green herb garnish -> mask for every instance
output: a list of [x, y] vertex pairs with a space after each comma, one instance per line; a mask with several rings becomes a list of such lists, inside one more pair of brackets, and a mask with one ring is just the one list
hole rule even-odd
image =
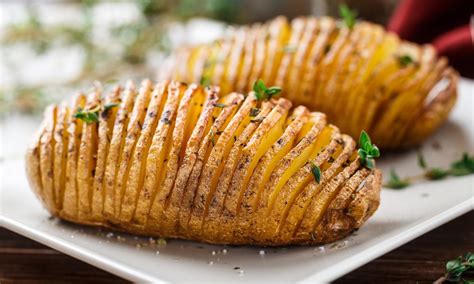
[[405, 67], [409, 65], [414, 63], [415, 62], [413, 58], [409, 55], [405, 54], [406, 55], [402, 55], [398, 56], [398, 60], [399, 64], [403, 67]]
[[435, 283], [449, 282], [456, 283], [464, 283], [469, 284], [474, 283], [474, 279], [465, 279], [465, 273], [474, 271], [474, 253], [468, 252], [464, 256], [460, 256], [455, 259], [451, 260], [446, 263], [446, 272], [445, 276], [436, 281]]
[[95, 108], [91, 110], [85, 110], [80, 107], [78, 107], [76, 111], [73, 115], [74, 118], [79, 119], [83, 121], [88, 124], [95, 123], [99, 121], [99, 110], [96, 108]]
[[107, 112], [108, 111], [113, 108], [119, 106], [119, 103], [108, 103], [104, 105], [103, 111]]
[[339, 6], [339, 12], [342, 19], [347, 28], [352, 29], [354, 26], [356, 22], [357, 15], [358, 15], [357, 11], [353, 10], [352, 10], [345, 4], [343, 4]]
[[253, 91], [255, 92], [255, 96], [258, 101], [263, 100], [267, 100], [271, 99], [272, 96], [276, 95], [281, 92], [281, 88], [276, 86], [268, 87], [267, 87], [263, 81], [264, 80], [258, 79], [260, 80], [255, 81], [253, 87]]
[[387, 182], [384, 186], [389, 188], [396, 189], [402, 189], [410, 185], [410, 182], [406, 179], [401, 179], [394, 169], [393, 168], [390, 172], [390, 177], [388, 183]]
[[423, 155], [419, 150], [417, 153], [418, 163], [418, 165], [423, 169], [427, 169], [427, 168], [426, 162]]
[[425, 172], [425, 177], [431, 180], [438, 180], [443, 179], [449, 175], [449, 171], [441, 168], [432, 168]]
[[321, 175], [321, 171], [319, 167], [320, 166], [318, 166], [313, 163], [311, 163], [311, 171], [313, 176], [315, 180], [318, 184], [320, 183]]
[[456, 176], [461, 176], [465, 175], [472, 174], [474, 173], [474, 156], [470, 157], [467, 153], [463, 153], [463, 155], [461, 159], [452, 163], [450, 171], [450, 174]]
[[211, 85], [211, 81], [210, 78], [206, 77], [207, 76], [202, 76], [200, 80], [200, 85], [205, 86], [203, 87], [207, 87]]
[[372, 144], [371, 140], [368, 134], [363, 130], [360, 135], [359, 142], [359, 146], [358, 153], [361, 159], [361, 164], [370, 169], [374, 169], [375, 167], [375, 158], [379, 157], [380, 156], [380, 152], [378, 148], [375, 144]]

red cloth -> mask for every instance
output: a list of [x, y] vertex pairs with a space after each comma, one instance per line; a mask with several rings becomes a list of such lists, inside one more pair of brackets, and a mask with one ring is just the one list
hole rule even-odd
[[470, 24], [470, 19], [474, 14], [474, 0], [401, 0], [394, 14], [388, 24], [388, 29], [398, 34], [401, 38], [418, 43], [432, 43], [440, 55], [448, 57], [450, 64], [460, 72], [463, 76], [474, 78], [474, 29]]

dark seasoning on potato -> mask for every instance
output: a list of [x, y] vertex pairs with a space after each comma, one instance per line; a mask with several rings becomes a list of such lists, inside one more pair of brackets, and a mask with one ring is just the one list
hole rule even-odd
[[[138, 88], [131, 82], [123, 90], [120, 86], [105, 94], [98, 88], [86, 96], [79, 94], [71, 106], [65, 103], [47, 108], [44, 120], [26, 156], [27, 175], [32, 188], [48, 210], [55, 216], [76, 223], [108, 227], [140, 235], [188, 239], [217, 244], [285, 245], [296, 244], [321, 244], [341, 239], [360, 227], [375, 211], [379, 205], [381, 176], [380, 171], [364, 166], [353, 139], [328, 122], [324, 113], [312, 112], [303, 106], [294, 107], [288, 99], [272, 97], [270, 88], [261, 88], [264, 98], [253, 92], [245, 96], [238, 93], [221, 94], [218, 87], [163, 81], [155, 85], [146, 79]], [[249, 70], [253, 77], [262, 72]], [[245, 43], [240, 42], [241, 49], [245, 49]], [[315, 177], [315, 166], [319, 174]]]

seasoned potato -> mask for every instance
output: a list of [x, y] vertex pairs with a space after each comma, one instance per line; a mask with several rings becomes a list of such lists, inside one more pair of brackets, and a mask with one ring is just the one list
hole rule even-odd
[[[352, 137], [357, 137], [361, 130], [366, 130], [381, 148], [392, 149], [412, 146], [420, 143], [434, 132], [446, 119], [456, 99], [458, 75], [447, 63], [445, 58], [438, 58], [432, 46], [427, 45], [421, 46], [402, 41], [392, 33], [384, 31], [381, 26], [360, 20], [350, 30], [341, 22], [329, 17], [297, 17], [290, 22], [284, 17], [280, 16], [266, 23], [229, 29], [224, 38], [208, 44], [181, 48], [170, 57], [169, 64], [159, 72], [161, 78], [194, 82], [207, 82], [221, 86], [224, 94], [230, 91], [246, 92], [251, 90], [253, 82], [260, 78], [270, 85], [283, 87], [283, 96], [296, 104], [306, 105], [311, 111], [323, 111], [330, 121]], [[187, 54], [198, 54], [193, 57]]]
[[[295, 106], [286, 98], [262, 98], [256, 93], [219, 95], [219, 87], [165, 81], [155, 85], [145, 79], [137, 89], [131, 81], [124, 90], [119, 85], [109, 93], [97, 88], [86, 96], [79, 94], [72, 105], [51, 106], [46, 110], [44, 121], [27, 152], [26, 161], [27, 175], [33, 190], [48, 210], [55, 216], [77, 223], [108, 227], [141, 235], [189, 239], [218, 244], [286, 245], [327, 243], [344, 237], [364, 223], [378, 207], [381, 177], [378, 169], [369, 169], [361, 165], [354, 140], [326, 121], [324, 113], [310, 111], [305, 106]], [[278, 76], [271, 72], [267, 76]]]

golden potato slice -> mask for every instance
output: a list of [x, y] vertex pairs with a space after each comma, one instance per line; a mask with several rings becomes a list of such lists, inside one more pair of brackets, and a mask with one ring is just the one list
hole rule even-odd
[[78, 193], [76, 180], [77, 172], [77, 167], [79, 152], [79, 148], [82, 135], [83, 121], [73, 117], [75, 113], [79, 108], [84, 109], [86, 98], [83, 94], [79, 94], [74, 101], [73, 108], [70, 112], [69, 124], [67, 128], [67, 136], [69, 137], [68, 144], [68, 149], [66, 165], [66, 180], [61, 214], [63, 217], [73, 220], [78, 218]]
[[197, 191], [203, 170], [210, 156], [212, 150], [215, 146], [217, 141], [220, 139], [220, 135], [215, 134], [224, 130], [230, 122], [235, 113], [244, 99], [243, 95], [232, 93], [229, 95], [224, 97], [219, 104], [222, 104], [222, 108], [215, 108], [221, 111], [214, 114], [212, 123], [205, 131], [206, 135], [203, 140], [200, 148], [198, 154], [194, 167], [188, 180], [180, 208], [179, 215], [179, 231], [183, 234], [188, 234], [188, 224], [194, 205]]
[[[78, 218], [88, 221], [91, 215], [91, 210], [92, 190], [91, 190], [96, 161], [94, 160], [97, 153], [97, 122], [86, 123], [83, 126], [83, 131], [79, 147], [76, 178], [78, 197]], [[85, 111], [89, 111], [93, 112], [100, 108], [100, 94], [98, 90], [94, 90], [87, 97]]]
[[262, 193], [263, 184], [267, 183], [270, 177], [271, 172], [276, 168], [278, 162], [296, 145], [298, 135], [310, 118], [310, 114], [306, 107], [300, 106], [295, 108], [292, 115], [287, 120], [287, 126], [284, 132], [281, 136], [262, 157], [255, 168], [249, 180], [247, 188], [244, 193], [240, 207], [238, 211], [238, 215], [241, 221], [235, 224], [234, 234], [234, 238], [244, 238], [248, 233], [247, 231], [256, 206], [256, 203]]
[[290, 70], [294, 56], [294, 52], [288, 52], [289, 50], [293, 50], [298, 47], [298, 44], [303, 34], [306, 23], [306, 21], [303, 17], [299, 17], [291, 20], [291, 31], [289, 40], [287, 46], [285, 47], [287, 51], [282, 57], [280, 65], [275, 80], [275, 84], [278, 86], [286, 86], [286, 79]]
[[337, 131], [333, 132], [333, 133], [330, 141], [323, 141], [327, 143], [316, 144], [308, 160], [303, 167], [299, 168], [296, 173], [285, 182], [277, 182], [274, 191], [270, 197], [267, 207], [265, 210], [264, 217], [266, 221], [261, 228], [262, 232], [261, 233], [263, 238], [273, 239], [275, 234], [282, 219], [286, 218], [288, 204], [291, 205], [299, 192], [313, 183], [317, 184], [312, 173], [312, 168], [315, 166], [322, 168], [323, 164], [338, 150], [339, 142], [342, 141], [341, 136]]
[[161, 232], [163, 229], [161, 225], [164, 220], [162, 220], [163, 211], [165, 210], [165, 205], [173, 187], [175, 178], [180, 164], [182, 147], [186, 146], [185, 132], [188, 114], [191, 108], [193, 98], [199, 94], [197, 85], [193, 84], [188, 87], [182, 83], [172, 82], [170, 86], [170, 92], [179, 92], [181, 98], [179, 104], [177, 111], [175, 124], [173, 129], [171, 147], [167, 157], [167, 161], [164, 168], [165, 176], [153, 201], [151, 210], [150, 212], [148, 226], [156, 227]]
[[307, 238], [313, 239], [315, 238], [314, 233], [314, 229], [317, 224], [321, 220], [322, 216], [330, 202], [338, 194], [340, 187], [344, 181], [350, 178], [350, 177], [360, 166], [357, 158], [354, 162], [344, 168], [344, 170], [334, 177], [323, 189], [316, 192], [315, 191], [317, 187], [314, 183], [309, 185], [301, 194], [302, 195], [310, 196], [309, 204], [305, 207], [305, 211], [300, 223], [296, 226], [293, 237], [297, 239]]
[[[281, 218], [273, 237], [281, 240], [290, 240], [292, 237], [296, 226], [300, 223], [302, 219], [309, 200], [312, 198], [306, 194], [301, 193], [301, 191], [293, 191], [291, 200], [287, 202]], [[334, 176], [342, 171], [348, 164], [351, 158], [354, 158], [355, 143], [348, 135], [343, 135], [342, 140], [343, 144], [337, 146], [338, 148], [329, 159], [327, 159], [321, 167], [321, 177], [320, 181], [316, 186], [314, 192], [318, 192], [328, 184]], [[273, 210], [278, 214], [277, 209]], [[315, 182], [310, 180], [311, 184]], [[304, 185], [308, 186], [309, 182]], [[287, 186], [291, 188], [290, 184]]]
[[[26, 152], [25, 156], [25, 160], [26, 172], [29, 184], [37, 198], [41, 200], [43, 204], [46, 204], [43, 195], [42, 179], [40, 167], [40, 156], [41, 138], [45, 130], [46, 126], [46, 120], [43, 120], [34, 135], [32, 141], [29, 145]], [[46, 109], [45, 115], [47, 115], [47, 111], [50, 109]]]
[[[149, 100], [149, 105], [140, 111], [146, 112], [141, 129], [140, 135], [136, 143], [130, 162], [130, 166], [126, 183], [124, 190], [119, 219], [123, 222], [130, 222], [135, 211], [139, 191], [142, 186], [145, 173], [145, 164], [151, 143], [152, 137], [155, 132], [158, 121], [162, 114], [163, 108], [165, 104], [163, 103], [166, 98], [165, 92], [167, 85], [166, 83], [156, 85]], [[149, 82], [145, 81], [143, 86], [141, 92], [149, 92], [151, 89]]]
[[[224, 163], [219, 164], [219, 169], [220, 176], [214, 177], [218, 179], [216, 187], [213, 191], [213, 195], [200, 197], [198, 194], [194, 202], [206, 202], [206, 206], [200, 205], [204, 209], [203, 213], [198, 215], [193, 210], [194, 218], [189, 224], [195, 224], [194, 230], [200, 231], [204, 224], [204, 231], [206, 231], [206, 237], [220, 237], [220, 230], [223, 222], [219, 218], [223, 209], [228, 189], [240, 158], [242, 154], [242, 150], [247, 144], [258, 127], [269, 113], [274, 106], [274, 102], [267, 101], [262, 103], [259, 113], [253, 118], [249, 120], [243, 120], [243, 123], [238, 128], [230, 142], [232, 146]], [[254, 96], [253, 92], [249, 94], [250, 100]]]
[[64, 195], [65, 182], [66, 174], [66, 164], [68, 141], [69, 137], [67, 135], [67, 128], [69, 121], [70, 116], [69, 109], [66, 102], [63, 102], [58, 109], [56, 125], [53, 137], [55, 145], [54, 152], [54, 160], [53, 173], [54, 187], [55, 205], [60, 211], [62, 208], [62, 199]]
[[305, 69], [302, 73], [302, 78], [301, 83], [297, 85], [297, 89], [294, 101], [297, 103], [305, 104], [311, 106], [317, 99], [313, 97], [315, 91], [314, 80], [318, 72], [323, 72], [319, 69], [319, 65], [323, 56], [324, 56], [326, 47], [329, 47], [331, 42], [332, 36], [335, 32], [336, 25], [334, 19], [327, 17], [323, 17], [318, 22], [318, 33], [315, 39], [312, 43], [306, 63]]
[[[199, 92], [196, 96], [196, 99], [205, 99], [204, 101], [200, 101], [198, 106], [191, 107], [191, 116], [189, 118], [185, 129], [192, 130], [191, 135], [185, 141], [186, 150], [181, 159], [179, 169], [175, 180], [174, 187], [169, 198], [165, 204], [165, 210], [162, 216], [161, 227], [164, 232], [176, 232], [179, 211], [183, 196], [183, 192], [196, 161], [199, 150], [208, 126], [212, 120], [214, 109], [218, 100], [218, 93], [217, 89], [210, 89], [208, 88], [204, 91], [199, 88]], [[194, 122], [194, 120], [197, 116], [198, 120]], [[205, 104], [203, 110], [202, 108], [203, 104]]]
[[[307, 62], [307, 59], [311, 44], [315, 41], [315, 38], [317, 34], [318, 20], [314, 17], [308, 17], [306, 21], [303, 32], [298, 44], [295, 47], [295, 51], [293, 55], [293, 59], [289, 66], [289, 70], [287, 76], [286, 86], [296, 86], [300, 85], [302, 74], [304, 74], [304, 68]], [[287, 95], [287, 99], [293, 100], [297, 92], [290, 91]], [[287, 89], [291, 90], [290, 88]]]
[[256, 56], [254, 52], [256, 49], [255, 47], [257, 43], [257, 38], [261, 30], [261, 24], [255, 24], [250, 27], [249, 33], [244, 45], [244, 56], [242, 57], [243, 63], [242, 61], [242, 66], [239, 71], [238, 77], [236, 81], [235, 91], [245, 91], [247, 88], [250, 76], [252, 70], [252, 66], [255, 65], [256, 60]]
[[47, 108], [45, 112], [45, 129], [41, 138], [39, 151], [40, 164], [41, 182], [43, 190], [43, 193], [42, 193], [46, 208], [55, 215], [58, 209], [55, 205], [55, 196], [53, 180], [53, 172], [54, 154], [55, 142], [53, 136], [55, 130], [57, 110], [56, 106], [52, 105]]
[[223, 77], [221, 81], [217, 81], [221, 89], [222, 94], [227, 94], [235, 89], [234, 83], [240, 71], [241, 67], [242, 60], [241, 59], [248, 31], [246, 27], [244, 27], [236, 30], [235, 32], [233, 44], [230, 48], [229, 56], [225, 59], [226, 63]]
[[124, 147], [126, 132], [129, 121], [129, 116], [134, 104], [136, 94], [134, 82], [128, 82], [125, 91], [123, 101], [119, 108], [115, 122], [113, 127], [113, 131], [106, 163], [105, 176], [105, 185], [104, 190], [105, 194], [104, 205], [104, 215], [108, 221], [112, 221], [117, 217], [119, 212], [115, 211], [117, 206], [115, 203], [118, 199], [115, 195], [115, 186], [117, 179], [117, 175], [119, 167], [120, 157], [122, 151]]
[[272, 84], [275, 80], [276, 74], [278, 70], [280, 63], [282, 57], [285, 52], [291, 52], [293, 51], [286, 46], [289, 38], [290, 32], [289, 24], [286, 18], [282, 16], [279, 16], [269, 22], [268, 27], [268, 41], [266, 47], [266, 54], [263, 73], [261, 77], [265, 82]]
[[152, 140], [146, 160], [145, 175], [143, 185], [140, 190], [134, 216], [132, 220], [133, 223], [144, 227], [147, 223], [153, 201], [159, 189], [159, 187], [165, 175], [165, 165], [168, 161], [168, 155], [170, 150], [172, 139], [172, 134], [176, 119], [175, 119], [181, 93], [180, 85], [175, 82], [169, 84], [165, 91], [166, 101], [162, 113]]
[[106, 163], [114, 124], [117, 113], [120, 100], [121, 87], [117, 86], [113, 90], [111, 94], [109, 94], [103, 99], [105, 104], [102, 107], [99, 118], [98, 133], [98, 145], [95, 171], [93, 176], [92, 193], [91, 218], [93, 222], [103, 222], [104, 194], [105, 196], [104, 187], [104, 179]]
[[259, 29], [258, 33], [256, 37], [255, 45], [254, 50], [254, 59], [248, 79], [246, 83], [246, 87], [243, 89], [251, 90], [254, 83], [256, 81], [262, 76], [264, 66], [263, 65], [265, 61], [265, 56], [266, 56], [265, 52], [266, 44], [268, 37], [267, 28], [267, 24], [263, 24]]

